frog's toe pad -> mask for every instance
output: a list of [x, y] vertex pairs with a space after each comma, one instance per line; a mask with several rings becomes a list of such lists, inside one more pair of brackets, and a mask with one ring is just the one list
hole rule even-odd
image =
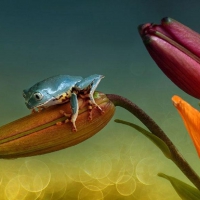
[[31, 111], [31, 114], [37, 113], [37, 110], [33, 108]]
[[61, 113], [59, 114], [65, 115], [63, 116], [69, 117], [72, 115], [70, 114], [69, 114], [62, 110], [58, 111]]
[[68, 119], [67, 118], [64, 122], [65, 123], [67, 123], [71, 120]]
[[62, 122], [60, 121], [55, 123], [57, 124], [56, 125], [60, 126], [61, 124], [62, 126]]
[[96, 107], [101, 113], [102, 115], [104, 112], [104, 111], [101, 107], [97, 105]]
[[92, 111], [93, 110], [89, 111], [88, 121], [92, 121]]
[[67, 123], [71, 120], [67, 119], [64, 121], [64, 123], [62, 121], [56, 122], [56, 125], [60, 126], [61, 125]]
[[[75, 122], [72, 121], [72, 114], [67, 114], [65, 111], [61, 110], [60, 109], [60, 113], [68, 118], [66, 120], [65, 118], [64, 124], [65, 124], [69, 122], [73, 123], [72, 124], [72, 131], [74, 132], [78, 131], [77, 130], [75, 123]], [[59, 125], [63, 124], [62, 122], [58, 122], [55, 124]]]
[[71, 121], [72, 125], [72, 130], [73, 132], [77, 132], [76, 123], [75, 125], [75, 120], [73, 120], [73, 118], [70, 120], [68, 121]]
[[73, 132], [77, 132], [77, 128], [73, 126], [72, 130]]

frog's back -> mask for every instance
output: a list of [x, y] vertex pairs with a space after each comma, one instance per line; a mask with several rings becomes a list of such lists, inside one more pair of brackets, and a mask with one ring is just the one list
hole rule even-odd
[[82, 77], [78, 76], [62, 75], [58, 75], [46, 79], [40, 82], [39, 82], [32, 87], [32, 90], [39, 91], [44, 90], [50, 94], [55, 96], [67, 91], [73, 87], [78, 82], [82, 80]]

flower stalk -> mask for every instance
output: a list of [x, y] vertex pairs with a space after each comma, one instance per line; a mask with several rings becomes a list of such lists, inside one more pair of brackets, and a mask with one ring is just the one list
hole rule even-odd
[[200, 190], [200, 178], [198, 175], [192, 168], [189, 164], [183, 157], [175, 146], [172, 142], [164, 132], [156, 123], [153, 119], [149, 116], [140, 108], [135, 104], [129, 100], [121, 96], [113, 94], [107, 94], [107, 97], [113, 102], [115, 106], [119, 106], [127, 110], [137, 117], [150, 131], [153, 134], [162, 140], [168, 147], [171, 153], [171, 159], [179, 168], [192, 183]]

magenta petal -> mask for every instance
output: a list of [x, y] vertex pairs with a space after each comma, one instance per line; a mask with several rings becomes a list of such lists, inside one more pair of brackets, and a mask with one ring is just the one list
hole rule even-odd
[[139, 26], [139, 32], [147, 49], [152, 57], [159, 67], [166, 75], [170, 79], [179, 87], [187, 93], [199, 99], [200, 99], [200, 39], [200, 35], [192, 30], [176, 21], [169, 18], [164, 18], [161, 25], [157, 25], [148, 23], [143, 25]]
[[165, 18], [163, 18], [161, 22], [161, 25], [164, 30], [168, 32], [172, 39], [174, 40], [178, 43], [186, 48], [190, 51], [197, 56], [200, 56], [200, 34], [194, 31], [188, 27], [171, 18], [167, 17]]
[[200, 98], [200, 64], [190, 57], [183, 52], [176, 48], [172, 45], [165, 41], [155, 36], [147, 36], [146, 40], [148, 40], [148, 44], [145, 40], [146, 47], [152, 57], [160, 68], [165, 74], [168, 78], [172, 80], [175, 84], [187, 93], [197, 98]]

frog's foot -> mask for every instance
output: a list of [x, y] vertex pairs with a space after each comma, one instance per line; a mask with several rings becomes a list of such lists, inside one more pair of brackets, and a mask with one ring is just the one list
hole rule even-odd
[[73, 116], [72, 116], [70, 121], [71, 121], [73, 127], [72, 130], [73, 132], [77, 132], [76, 123], [75, 125], [75, 120], [73, 120]]
[[31, 114], [33, 114], [37, 112], [37, 110], [33, 108], [31, 111]]
[[88, 104], [89, 114], [88, 120], [91, 121], [92, 119], [92, 110], [96, 108], [101, 112], [102, 115], [104, 112], [101, 107], [96, 104], [97, 103], [90, 101], [92, 100], [88, 100]]
[[102, 115], [104, 112], [101, 107], [97, 105], [93, 98], [91, 100], [91, 96], [88, 92], [87, 94], [79, 94], [79, 96], [83, 99], [87, 99], [83, 102], [85, 103], [79, 108], [85, 107], [83, 106], [88, 105], [89, 114], [88, 119], [90, 122], [92, 119], [92, 111], [95, 107], [96, 108], [101, 112]]
[[31, 110], [31, 114], [39, 112], [43, 110], [45, 108], [41, 107], [37, 107], [39, 108], [34, 108]]
[[103, 109], [95, 103], [93, 103], [93, 106], [98, 109], [101, 113], [102, 115], [104, 113]]
[[[75, 119], [74, 121], [73, 116], [72, 114], [67, 114], [65, 111], [61, 110], [60, 109], [60, 113], [68, 118], [63, 122], [65, 123], [72, 122], [72, 127], [73, 125], [72, 130], [74, 132], [78, 131], [77, 130], [75, 123]], [[56, 125], [60, 125], [64, 123], [61, 122], [57, 122]]]

